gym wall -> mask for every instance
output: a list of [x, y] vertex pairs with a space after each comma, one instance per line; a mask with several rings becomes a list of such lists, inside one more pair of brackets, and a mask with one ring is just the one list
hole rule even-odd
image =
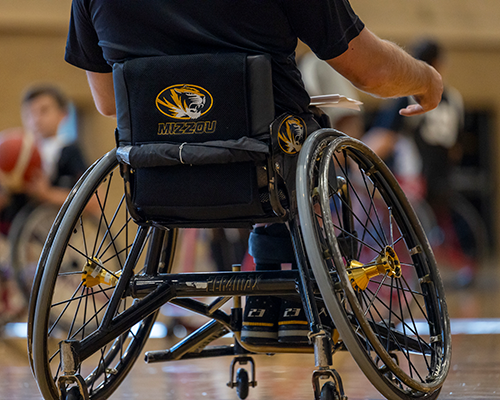
[[[484, 146], [490, 153], [483, 156], [489, 158], [492, 175], [484, 188], [495, 201], [487, 217], [494, 221], [495, 233], [500, 230], [500, 216], [498, 212], [499, 196], [496, 190], [500, 182], [500, 166], [495, 162], [500, 151], [500, 142], [497, 137], [500, 130], [500, 80], [497, 75], [500, 70], [500, 25], [497, 18], [500, 13], [500, 0], [421, 0], [417, 1], [401, 0], [350, 0], [353, 7], [370, 29], [382, 37], [394, 41], [403, 46], [417, 36], [432, 35], [441, 41], [448, 50], [449, 62], [446, 81], [462, 93], [468, 110], [484, 112], [490, 116], [491, 131], [486, 138], [490, 145]], [[78, 109], [81, 125], [80, 138], [90, 162], [114, 146], [114, 121], [99, 115], [94, 107], [84, 72], [67, 64], [63, 60], [65, 42], [70, 10], [70, 0], [1, 0], [0, 5], [0, 74], [2, 90], [0, 96], [0, 130], [21, 124], [19, 113], [19, 104], [21, 93], [28, 85], [38, 82], [54, 82], [59, 84], [74, 101]], [[376, 108], [380, 100], [362, 94], [367, 110]]]

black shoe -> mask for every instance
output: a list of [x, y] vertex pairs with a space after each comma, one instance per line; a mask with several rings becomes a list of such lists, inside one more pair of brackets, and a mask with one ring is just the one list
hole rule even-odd
[[308, 344], [309, 340], [308, 336], [310, 331], [309, 324], [302, 306], [302, 303], [285, 300], [283, 300], [281, 306], [280, 317], [278, 323], [279, 326], [278, 331], [278, 339], [280, 343], [293, 343]]
[[241, 338], [244, 343], [255, 345], [269, 345], [276, 344], [278, 339], [278, 319], [280, 310], [281, 300], [278, 298], [270, 296], [253, 296], [247, 298], [244, 312]]

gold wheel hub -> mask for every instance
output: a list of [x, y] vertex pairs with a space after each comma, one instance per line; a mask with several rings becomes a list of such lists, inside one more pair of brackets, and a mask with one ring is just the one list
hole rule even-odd
[[402, 274], [400, 261], [394, 249], [390, 246], [386, 246], [382, 254], [380, 255], [374, 260], [368, 264], [364, 264], [356, 260], [351, 260], [348, 266], [347, 272], [352, 286], [357, 291], [365, 291], [371, 279], [376, 276], [382, 275], [386, 275], [393, 278], [400, 278]]
[[83, 269], [82, 274], [82, 281], [85, 286], [89, 288], [94, 287], [101, 284], [105, 284], [110, 286], [114, 286], [117, 282], [122, 271], [116, 273], [112, 273], [105, 269], [101, 261], [98, 258], [94, 257], [92, 259], [88, 259]]

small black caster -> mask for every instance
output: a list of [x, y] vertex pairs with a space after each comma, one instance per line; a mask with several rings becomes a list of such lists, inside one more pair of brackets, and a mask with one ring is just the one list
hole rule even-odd
[[[332, 369], [321, 369], [313, 372], [312, 380], [315, 400], [348, 400], [347, 396], [345, 396], [342, 381], [340, 376], [336, 370]], [[321, 386], [321, 380], [325, 380], [330, 379]]]
[[237, 371], [236, 376], [236, 390], [238, 397], [242, 400], [246, 399], [248, 397], [249, 391], [249, 376], [247, 371], [243, 368], [239, 368]]
[[61, 395], [61, 400], [83, 400], [83, 398], [80, 393], [78, 387], [74, 386], [76, 387], [73, 387], [64, 394]]
[[[226, 385], [231, 388], [235, 388], [239, 399], [243, 400], [248, 397], [250, 387], [256, 387], [257, 383], [255, 379], [255, 364], [252, 358], [247, 356], [239, 356], [234, 358], [230, 366], [230, 380]], [[252, 374], [250, 379], [247, 370], [239, 367], [235, 375], [235, 368], [236, 364], [245, 365], [247, 364], [250, 363]]]
[[320, 400], [341, 400], [340, 394], [338, 392], [336, 384], [334, 382], [328, 381], [323, 386], [321, 390], [320, 396]]

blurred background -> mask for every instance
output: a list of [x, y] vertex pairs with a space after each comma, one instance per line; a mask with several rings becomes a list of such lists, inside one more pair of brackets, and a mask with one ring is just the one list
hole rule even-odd
[[[500, 3], [496, 0], [421, 0], [417, 1], [395, 0], [351, 0], [352, 6], [369, 28], [380, 36], [405, 46], [418, 36], [431, 36], [437, 39], [447, 51], [446, 82], [457, 89], [463, 96], [466, 114], [465, 134], [461, 136], [463, 155], [454, 172], [454, 184], [474, 205], [486, 221], [489, 234], [489, 248], [495, 251], [498, 246], [500, 223], [500, 215], [496, 209], [500, 200], [497, 189], [500, 177], [496, 154], [500, 152], [500, 144], [497, 133], [500, 129], [500, 93], [498, 79], [500, 68], [500, 26], [498, 22]], [[0, 130], [21, 125], [19, 109], [21, 94], [26, 87], [35, 83], [49, 82], [58, 84], [74, 102], [78, 117], [78, 136], [88, 161], [92, 161], [114, 146], [113, 132], [115, 125], [113, 120], [100, 116], [95, 110], [87, 84], [84, 72], [65, 63], [63, 57], [71, 2], [67, 0], [0, 0], [0, 76], [2, 81], [0, 99]], [[358, 94], [365, 105], [365, 115], [367, 126], [371, 116], [380, 105], [380, 100], [363, 94]]]

